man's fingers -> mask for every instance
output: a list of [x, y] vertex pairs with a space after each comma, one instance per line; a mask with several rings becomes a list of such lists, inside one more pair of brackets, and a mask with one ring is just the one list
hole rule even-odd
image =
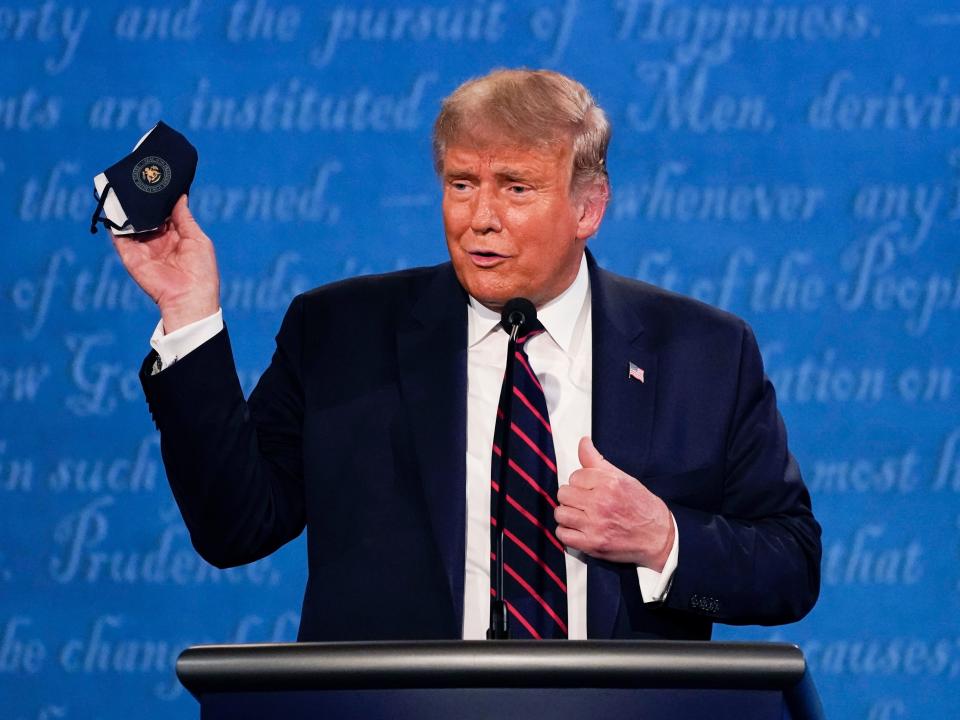
[[583, 532], [570, 527], [558, 526], [556, 533], [557, 538], [564, 546], [577, 550], [584, 550], [587, 544], [587, 537]]
[[571, 484], [562, 486], [558, 490], [557, 498], [560, 504], [584, 510], [588, 506], [590, 489], [572, 485], [573, 477], [571, 477]]
[[583, 510], [564, 505], [559, 505], [554, 511], [554, 519], [558, 525], [578, 529], [583, 529], [587, 521], [587, 517]]
[[126, 237], [114, 234], [111, 229], [107, 231], [114, 247], [126, 267], [132, 262], [136, 262], [139, 257], [138, 253], [138, 249], [135, 242]]
[[107, 232], [110, 238], [113, 245], [118, 252], [121, 252], [121, 247], [117, 237], [113, 232], [112, 229], [108, 229]]
[[596, 469], [577, 469], [571, 474], [568, 482], [569, 486], [585, 490], [591, 490], [602, 482], [602, 478]]

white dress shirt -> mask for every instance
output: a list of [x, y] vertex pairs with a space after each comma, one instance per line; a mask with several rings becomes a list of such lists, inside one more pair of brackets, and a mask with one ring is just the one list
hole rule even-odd
[[[499, 324], [501, 316], [470, 297], [468, 313], [467, 477], [467, 523], [464, 622], [463, 639], [483, 639], [489, 624], [490, 588], [490, 552], [491, 458], [495, 421], [507, 352], [508, 334]], [[559, 485], [566, 484], [572, 472], [581, 467], [578, 457], [578, 445], [581, 437], [592, 435], [592, 307], [586, 261], [584, 256], [576, 279], [562, 294], [537, 310], [537, 316], [547, 331], [528, 340], [524, 346], [532, 368], [543, 386], [553, 433]], [[568, 638], [584, 640], [587, 636], [587, 565], [581, 552], [567, 549], [566, 558], [568, 601]], [[661, 601], [665, 596], [677, 562], [679, 539], [675, 532], [673, 548], [662, 572], [638, 566], [638, 578], [643, 599], [647, 602]]]
[[[490, 583], [490, 488], [491, 458], [495, 419], [505, 365], [508, 335], [499, 325], [500, 315], [471, 298], [468, 309], [466, 544], [463, 639], [484, 639], [489, 622]], [[577, 451], [580, 438], [591, 433], [592, 367], [592, 317], [587, 264], [584, 256], [576, 279], [565, 292], [539, 309], [538, 317], [547, 331], [529, 340], [525, 347], [533, 369], [544, 388], [554, 441], [559, 485], [565, 484], [574, 470], [580, 468]], [[161, 320], [149, 342], [160, 358], [160, 369], [169, 366], [223, 330], [222, 310], [165, 336]], [[587, 638], [587, 567], [581, 553], [568, 549], [566, 556], [568, 599], [568, 637], [574, 640]], [[646, 567], [637, 567], [640, 589], [644, 602], [659, 602], [666, 596], [677, 563], [679, 540], [674, 522], [674, 544], [662, 573]]]

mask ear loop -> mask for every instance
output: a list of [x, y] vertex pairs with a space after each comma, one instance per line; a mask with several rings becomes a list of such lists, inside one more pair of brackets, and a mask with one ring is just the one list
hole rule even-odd
[[97, 206], [92, 216], [90, 230], [91, 234], [98, 234], [97, 222], [102, 222], [104, 226], [116, 230], [122, 230], [129, 226], [133, 226], [129, 220], [121, 226], [115, 224], [108, 218], [101, 215], [106, 200], [112, 185], [108, 181], [98, 199]]

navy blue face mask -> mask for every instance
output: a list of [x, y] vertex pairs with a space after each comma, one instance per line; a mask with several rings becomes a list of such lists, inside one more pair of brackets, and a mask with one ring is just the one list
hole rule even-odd
[[157, 229], [169, 218], [179, 197], [188, 192], [194, 178], [198, 159], [197, 151], [185, 137], [161, 121], [145, 136], [133, 152], [106, 170], [95, 181], [95, 195], [97, 206], [91, 219], [90, 233], [97, 233], [97, 222], [121, 234], [133, 234]]

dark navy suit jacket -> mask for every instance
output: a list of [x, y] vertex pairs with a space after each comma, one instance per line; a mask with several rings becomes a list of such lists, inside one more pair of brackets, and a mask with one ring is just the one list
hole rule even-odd
[[[307, 529], [309, 572], [299, 635], [301, 640], [461, 638], [464, 593], [467, 299], [449, 264], [373, 277], [356, 278], [313, 290], [294, 299], [281, 327], [273, 360], [247, 402], [240, 391], [226, 330], [159, 374], [149, 375], [150, 355], [140, 376], [156, 423], [170, 483], [197, 551], [212, 564], [225, 567], [260, 559]], [[589, 257], [593, 321], [593, 440], [604, 457], [663, 497], [675, 516], [680, 538], [678, 567], [665, 603], [643, 604], [634, 567], [590, 559], [588, 573], [588, 635], [593, 638], [709, 638], [713, 621], [738, 624], [776, 624], [797, 620], [810, 610], [820, 590], [820, 534], [751, 331], [742, 320], [695, 301], [603, 271]], [[627, 377], [630, 362], [644, 369], [644, 383]]]

